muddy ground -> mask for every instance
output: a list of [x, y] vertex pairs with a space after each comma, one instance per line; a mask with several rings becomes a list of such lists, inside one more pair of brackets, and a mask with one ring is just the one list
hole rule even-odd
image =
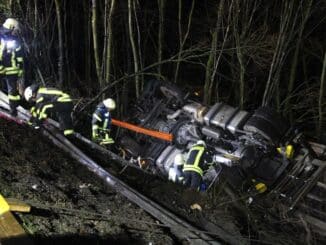
[[33, 205], [31, 213], [27, 214], [17, 214], [18, 219], [25, 229], [31, 236], [36, 244], [58, 244], [64, 242], [71, 244], [107, 244], [111, 242], [122, 244], [175, 244], [174, 239], [168, 231], [160, 227], [155, 220], [138, 207], [131, 203], [123, 197], [104, 185], [92, 173], [58, 149], [44, 138], [41, 134], [26, 127], [22, 127], [6, 121], [0, 120], [0, 182], [1, 194], [6, 197], [15, 198]]
[[[36, 244], [58, 244], [64, 242], [71, 244], [180, 244], [170, 232], [144, 211], [105, 185], [84, 167], [57, 148], [37, 131], [0, 119], [0, 193], [6, 197], [14, 198], [32, 204], [32, 213], [21, 213], [15, 214], [22, 225]], [[229, 196], [225, 194], [221, 185], [214, 187], [209, 193], [197, 195], [185, 192], [183, 188], [162, 180], [154, 176], [144, 174], [129, 168], [121, 172], [122, 168], [109, 160], [93, 155], [96, 160], [101, 161], [103, 166], [132, 186], [170, 210], [188, 219], [195, 225], [214, 231], [214, 226], [218, 227], [235, 239], [239, 239], [239, 244], [306, 244], [312, 240], [312, 244], [319, 244], [318, 240], [310, 237], [308, 242], [306, 233], [296, 225], [297, 219], [293, 222], [286, 220], [277, 220], [264, 216], [264, 212], [253, 212], [250, 207], [245, 205], [245, 200], [238, 200], [242, 205], [234, 205]], [[197, 200], [203, 206], [203, 211], [199, 213], [190, 209], [188, 205]], [[204, 223], [205, 218], [212, 223]]]

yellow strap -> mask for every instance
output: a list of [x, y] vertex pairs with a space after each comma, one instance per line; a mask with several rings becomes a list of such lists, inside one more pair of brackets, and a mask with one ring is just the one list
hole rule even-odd
[[2, 195], [0, 193], [0, 215], [1, 215], [9, 211], [10, 209], [9, 205], [8, 204]]

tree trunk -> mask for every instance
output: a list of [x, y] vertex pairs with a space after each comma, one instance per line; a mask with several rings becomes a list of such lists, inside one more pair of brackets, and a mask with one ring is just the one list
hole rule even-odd
[[[158, 63], [161, 63], [162, 59], [162, 54], [164, 35], [164, 20], [165, 4], [165, 0], [158, 0], [159, 18], [158, 37]], [[160, 78], [161, 75], [161, 65], [158, 65], [157, 70]]]
[[[271, 99], [275, 96], [276, 87], [280, 85], [279, 84], [280, 75], [284, 61], [286, 56], [289, 51], [288, 48], [295, 35], [296, 25], [298, 14], [300, 11], [296, 9], [297, 4], [295, 0], [290, 1], [284, 1], [282, 4], [282, 10], [280, 15], [281, 17], [279, 34], [276, 47], [274, 53], [272, 62], [270, 68], [268, 78], [267, 80], [263, 97], [262, 105], [266, 106], [271, 103]], [[280, 94], [276, 94], [276, 101], [279, 101], [278, 95]]]
[[58, 36], [59, 51], [58, 68], [58, 81], [59, 87], [62, 87], [63, 85], [63, 45], [63, 44], [62, 25], [61, 20], [60, 0], [55, 0], [55, 4], [57, 20]]
[[310, 15], [310, 11], [312, 3], [312, 0], [308, 3], [307, 9], [306, 7], [305, 10], [302, 22], [300, 26], [300, 29], [296, 44], [295, 52], [294, 52], [290, 73], [289, 82], [287, 91], [287, 95], [285, 107], [285, 110], [289, 116], [291, 123], [293, 122], [293, 114], [291, 108], [290, 110], [291, 104], [291, 100], [294, 83], [296, 77], [298, 58], [299, 60], [299, 52], [301, 44], [304, 28], [307, 20]]
[[178, 20], [179, 38], [179, 49], [178, 56], [175, 73], [174, 80], [175, 83], [177, 83], [179, 70], [181, 60], [181, 56], [183, 51], [184, 45], [188, 37], [190, 30], [190, 26], [191, 26], [193, 10], [194, 10], [195, 0], [192, 0], [192, 3], [190, 12], [188, 18], [187, 30], [183, 38], [182, 33], [182, 22], [181, 24], [182, 16], [182, 0], [179, 0]]
[[109, 84], [111, 79], [111, 71], [112, 53], [112, 44], [113, 40], [112, 23], [112, 17], [114, 12], [115, 4], [115, 0], [111, 0], [111, 6], [110, 4], [109, 14], [107, 22], [107, 31], [108, 29], [107, 35], [108, 33], [107, 41], [106, 56], [106, 60], [105, 65], [106, 63], [105, 82], [107, 84]]
[[[239, 100], [238, 102], [240, 109], [243, 109], [244, 101], [244, 89], [245, 83], [244, 78], [245, 70], [243, 53], [243, 49], [241, 46], [240, 33], [239, 34], [240, 31], [238, 27], [240, 26], [239, 21], [240, 6], [238, 1], [235, 1], [234, 15], [233, 28], [233, 32], [235, 39], [236, 49], [236, 53], [239, 64], [240, 71], [239, 78]], [[249, 26], [249, 23], [241, 23], [245, 25], [248, 24]], [[242, 36], [244, 36], [244, 32], [243, 34]]]
[[87, 1], [83, 1], [84, 20], [84, 32], [86, 33], [85, 40], [85, 47], [84, 51], [85, 61], [85, 79], [88, 83], [91, 79], [91, 54], [91, 26], [89, 6], [89, 2]]
[[319, 96], [318, 107], [319, 114], [318, 127], [317, 134], [319, 138], [320, 140], [322, 135], [323, 129], [323, 117], [325, 105], [326, 104], [324, 98], [325, 94], [325, 86], [326, 68], [326, 52], [325, 52], [322, 71], [320, 82]]
[[99, 57], [98, 43], [97, 28], [97, 0], [92, 0], [92, 23], [93, 41], [94, 54], [96, 73], [97, 77], [100, 88], [100, 90], [103, 86], [103, 83], [101, 77], [101, 69]]
[[[139, 68], [138, 67], [138, 56], [135, 43], [133, 31], [132, 15], [133, 5], [131, 1], [134, 1], [132, 0], [128, 0], [128, 24], [129, 36], [132, 49], [134, 64], [134, 72], [137, 73], [138, 73]], [[139, 79], [139, 75], [136, 75], [135, 78], [136, 96], [138, 98], [140, 94], [140, 88]]]
[[211, 101], [212, 93], [212, 89], [214, 81], [215, 74], [214, 71], [215, 66], [216, 68], [217, 43], [217, 39], [221, 22], [224, 5], [224, 0], [221, 0], [219, 4], [217, 12], [217, 19], [215, 27], [212, 36], [211, 47], [208, 59], [206, 65], [205, 79], [204, 90], [204, 103], [208, 105]]

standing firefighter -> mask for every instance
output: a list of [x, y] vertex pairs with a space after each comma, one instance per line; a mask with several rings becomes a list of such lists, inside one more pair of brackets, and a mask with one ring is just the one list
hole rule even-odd
[[63, 132], [65, 136], [69, 136], [74, 133], [71, 114], [73, 107], [72, 101], [69, 95], [59, 90], [52, 88], [39, 87], [39, 85], [33, 84], [25, 89], [24, 96], [27, 102], [31, 102], [29, 101], [35, 102], [35, 106], [32, 107], [30, 111], [32, 116], [30, 120], [30, 123], [38, 126], [44, 120], [48, 117], [50, 113], [55, 113], [59, 119], [60, 127]]
[[114, 143], [114, 141], [111, 137], [110, 139], [111, 120], [111, 111], [112, 111], [116, 108], [116, 104], [114, 100], [110, 98], [103, 100], [102, 102], [98, 104], [92, 116], [92, 137], [93, 141], [98, 142], [101, 144], [110, 144]]
[[201, 187], [203, 187], [203, 183], [202, 179], [204, 170], [206, 170], [211, 162], [212, 162], [212, 158], [208, 152], [206, 148], [206, 143], [202, 140], [198, 140], [197, 143], [192, 146], [187, 156], [187, 158], [183, 168], [184, 178], [184, 182], [185, 186], [192, 188], [190, 189], [199, 190], [205, 190]]
[[8, 18], [4, 23], [0, 31], [1, 32], [0, 49], [0, 73], [4, 78], [6, 80], [8, 96], [9, 100], [10, 112], [13, 116], [17, 116], [17, 111], [16, 107], [20, 104], [21, 98], [18, 91], [18, 80], [23, 77], [23, 63], [24, 63], [22, 46], [20, 41], [17, 35], [19, 31], [19, 25], [18, 21], [12, 18]]

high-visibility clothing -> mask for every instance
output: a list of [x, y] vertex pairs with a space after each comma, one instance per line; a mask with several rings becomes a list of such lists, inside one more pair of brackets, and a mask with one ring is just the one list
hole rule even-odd
[[111, 127], [111, 115], [109, 111], [102, 102], [97, 105], [97, 106], [92, 116], [92, 137], [94, 140], [98, 138], [109, 138], [109, 135]]
[[10, 35], [2, 35], [0, 38], [0, 72], [1, 74], [10, 75], [16, 75], [20, 78], [23, 74], [24, 59], [22, 46], [20, 41], [16, 36]]
[[3, 75], [6, 82], [7, 87], [8, 95], [10, 110], [13, 115], [17, 114], [16, 108], [20, 103], [21, 98], [18, 91], [18, 81], [23, 75], [24, 59], [22, 46], [20, 40], [15, 36], [8, 34], [4, 35], [4, 34], [0, 36], [0, 75]]
[[198, 190], [200, 189], [200, 185], [202, 184], [202, 179], [204, 171], [205, 169], [206, 171], [208, 167], [211, 162], [212, 162], [212, 158], [205, 147], [205, 146], [198, 144], [200, 145], [194, 145], [190, 150], [188, 153], [186, 161], [183, 167], [184, 178], [184, 182], [185, 186]]
[[202, 157], [205, 150], [205, 147], [201, 145], [196, 145], [192, 147], [189, 152], [188, 155], [186, 162], [184, 165], [183, 171], [192, 171], [196, 172], [200, 175], [202, 176], [203, 174], [202, 165], [203, 167], [203, 161], [201, 161], [201, 157]]
[[31, 110], [31, 114], [33, 118], [37, 121], [41, 121], [49, 117], [50, 113], [55, 113], [59, 119], [60, 127], [63, 131], [65, 135], [70, 135], [74, 133], [71, 114], [73, 107], [72, 101], [69, 95], [57, 89], [51, 88], [40, 87], [37, 91], [36, 96], [36, 102], [35, 106]]

